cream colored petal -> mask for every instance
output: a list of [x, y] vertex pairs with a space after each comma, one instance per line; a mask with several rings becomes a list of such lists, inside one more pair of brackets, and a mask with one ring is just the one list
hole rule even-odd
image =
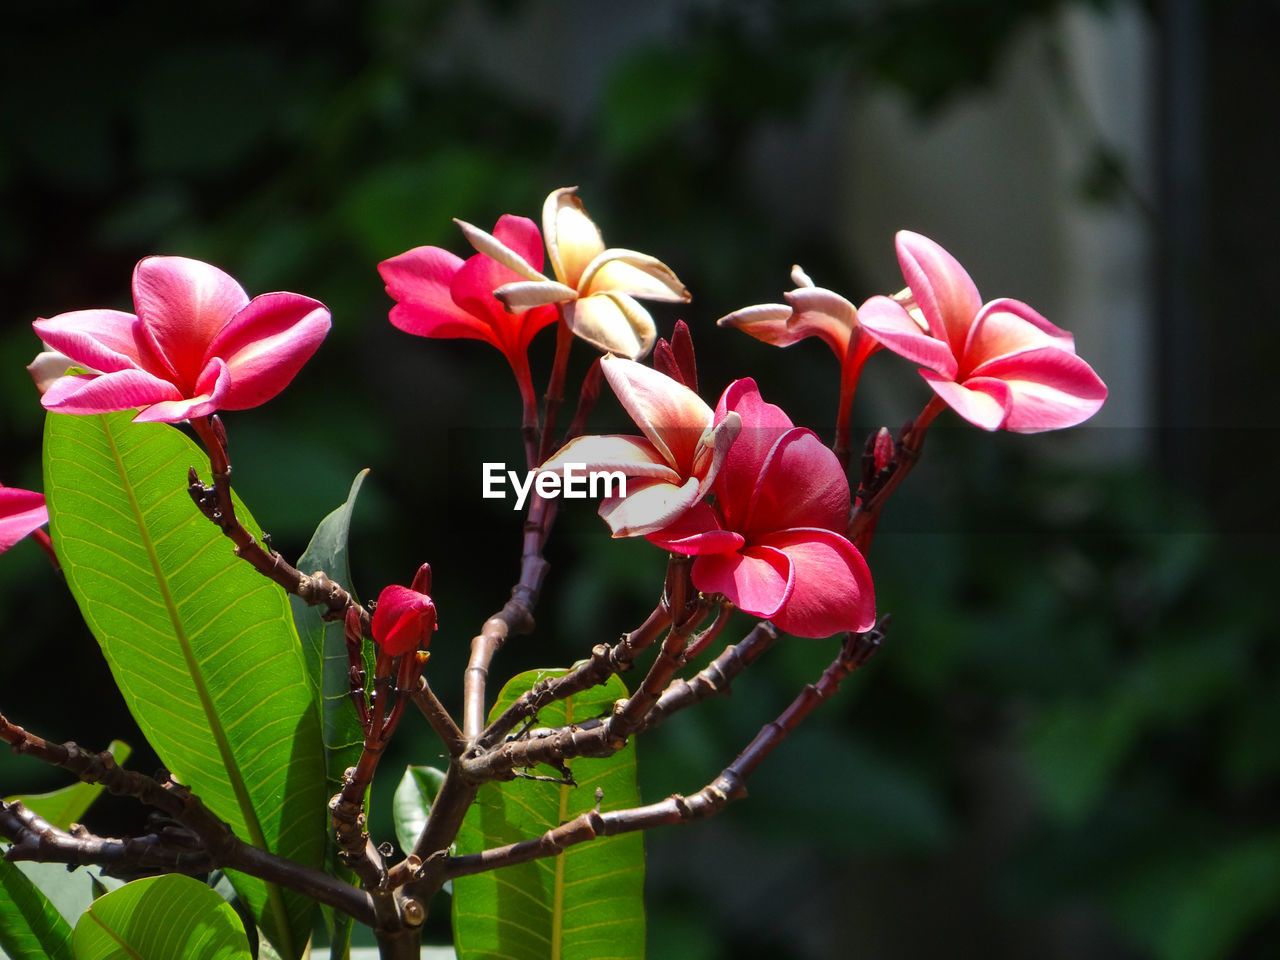
[[798, 264], [793, 266], [790, 276], [796, 287], [815, 287], [814, 283], [803, 269]]
[[630, 250], [612, 248], [599, 253], [585, 269], [578, 283], [578, 289], [582, 295], [609, 292], [617, 292], [648, 299], [669, 302], [687, 302], [691, 300], [690, 294], [672, 270], [656, 258]]
[[502, 285], [494, 290], [494, 296], [502, 302], [507, 309], [516, 312], [530, 309], [538, 306], [569, 301], [577, 298], [576, 290], [554, 281], [542, 280], [540, 281], [518, 281]]
[[656, 328], [650, 315], [632, 297], [619, 293], [602, 293], [579, 299], [564, 307], [565, 320], [574, 334], [602, 351], [638, 360], [650, 352], [656, 339]]
[[719, 326], [736, 328], [761, 341], [781, 347], [789, 346], [802, 338], [803, 334], [793, 330], [787, 324], [793, 312], [791, 307], [781, 304], [760, 304], [746, 307], [720, 318], [717, 322]]
[[476, 251], [485, 255], [532, 281], [545, 281], [548, 279], [537, 271], [517, 253], [490, 234], [464, 221], [455, 218], [454, 222], [458, 225], [467, 240]]
[[682, 475], [692, 474], [698, 449], [714, 419], [714, 411], [689, 387], [648, 366], [616, 356], [606, 356], [601, 362], [601, 368], [608, 383], [622, 405], [656, 450]]
[[540, 467], [538, 471], [561, 474], [568, 463], [588, 471], [620, 471], [630, 477], [644, 477], [677, 483], [682, 482], [680, 474], [669, 466], [665, 457], [644, 437], [620, 435], [592, 435], [577, 438], [559, 450]]
[[628, 496], [620, 498], [609, 498], [601, 502], [599, 514], [609, 525], [615, 538], [643, 535], [656, 532], [669, 525], [697, 502], [700, 496], [697, 478], [691, 478], [682, 485], [660, 482], [639, 483], [628, 486]]
[[710, 428], [695, 460], [695, 472], [700, 478], [699, 497], [707, 493], [715, 480], [729, 450], [742, 428], [742, 417], [735, 411], [729, 411], [721, 422]]
[[579, 288], [579, 280], [585, 268], [605, 247], [601, 233], [587, 214], [576, 194], [577, 187], [565, 187], [552, 192], [545, 201], [543, 211], [543, 232], [548, 252], [556, 278], [569, 286]]

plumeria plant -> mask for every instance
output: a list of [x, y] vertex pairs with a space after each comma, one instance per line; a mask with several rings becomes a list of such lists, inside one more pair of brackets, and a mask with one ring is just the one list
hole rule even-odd
[[[332, 958], [347, 956], [354, 923], [371, 927], [382, 958], [418, 957], [423, 923], [449, 892], [458, 957], [643, 957], [643, 831], [709, 817], [746, 794], [747, 779], [801, 722], [883, 643], [868, 556], [884, 504], [918, 460], [930, 423], [948, 407], [981, 429], [1033, 432], [1073, 426], [1099, 410], [1107, 390], [1065, 333], [1019, 300], [982, 301], [966, 270], [934, 241], [903, 231], [896, 242], [906, 289], [856, 305], [795, 269], [783, 303], [748, 306], [718, 320], [779, 348], [816, 335], [836, 353], [840, 390], [833, 443], [798, 425], [748, 377], [702, 392], [690, 329], [680, 320], [664, 340], [642, 301], [689, 302], [677, 274], [653, 256], [607, 246], [572, 187], [550, 193], [539, 226], [522, 216], [502, 216], [491, 233], [458, 221], [472, 256], [421, 246], [379, 264], [396, 328], [421, 337], [482, 339], [504, 353], [516, 380], [529, 498], [511, 536], [520, 576], [470, 641], [470, 659], [458, 684], [429, 670], [439, 606], [449, 631], [438, 642], [459, 642], [447, 599], [433, 596], [428, 564], [366, 605], [351, 592], [346, 537], [363, 473], [296, 563], [278, 554], [233, 489], [228, 437], [218, 411], [250, 409], [278, 395], [322, 345], [331, 317], [321, 302], [289, 292], [249, 295], [220, 268], [174, 255], [143, 259], [132, 276], [134, 312], [91, 308], [34, 321], [46, 349], [31, 367], [46, 414], [43, 493], [0, 487], [0, 551], [29, 535], [45, 548], [83, 614], [139, 727], [168, 769], [155, 777], [122, 767], [123, 751], [52, 742], [0, 713], [0, 736], [14, 751], [69, 770], [81, 782], [50, 795], [12, 797], [0, 803], [0, 946], [11, 957], [303, 957], [320, 929]], [[586, 475], [600, 479], [601, 536], [646, 538], [654, 547], [653, 612], [571, 664], [491, 682], [500, 651], [512, 637], [533, 633], [561, 489]], [[636, 789], [636, 745], [646, 731], [723, 694], [777, 642], [827, 642], [833, 659], [711, 782], [644, 803]], [[904, 429], [871, 434], [850, 483], [852, 402], [867, 360], [880, 349], [916, 363], [933, 396]], [[102, 837], [78, 823], [101, 790], [135, 799], [155, 814], [145, 834]], [[437, 738], [406, 771], [378, 771], [406, 709], [422, 712]], [[80, 914], [64, 915], [32, 861], [68, 865], [85, 888]], [[370, 835], [367, 805], [374, 775], [397, 777], [394, 838]], [[592, 412], [606, 383], [638, 433], [591, 434]], [[527, 348], [549, 326], [558, 332], [544, 400], [539, 402]], [[578, 385], [568, 383], [568, 355], [576, 343], [597, 355]], [[577, 399], [567, 429], [558, 428], [564, 399]], [[755, 621], [742, 633], [732, 630], [734, 610]]]

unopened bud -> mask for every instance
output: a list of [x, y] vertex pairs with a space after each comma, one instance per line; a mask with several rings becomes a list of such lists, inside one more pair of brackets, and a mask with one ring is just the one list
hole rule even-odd
[[895, 445], [892, 435], [886, 427], [881, 427], [876, 435], [873, 448], [874, 467], [877, 473], [887, 468], [892, 462], [895, 456]]

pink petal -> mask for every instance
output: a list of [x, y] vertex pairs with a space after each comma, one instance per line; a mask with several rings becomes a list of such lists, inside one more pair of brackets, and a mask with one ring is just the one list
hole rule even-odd
[[734, 552], [743, 546], [746, 540], [738, 534], [725, 529], [717, 512], [704, 501], [700, 501], [665, 528], [647, 536], [648, 541], [663, 549], [687, 555], [695, 555]]
[[142, 370], [124, 370], [96, 376], [67, 376], [55, 381], [41, 397], [42, 405], [49, 411], [71, 414], [93, 414], [135, 409], [162, 401], [182, 399], [182, 393], [169, 381], [160, 379]]
[[984, 305], [971, 329], [962, 360], [962, 369], [971, 372], [981, 364], [997, 358], [1043, 347], [1074, 354], [1074, 345], [1072, 337], [1051, 324], [1030, 307], [1019, 301], [1003, 299]]
[[763, 618], [772, 618], [790, 597], [794, 583], [792, 563], [785, 553], [768, 547], [752, 546], [738, 553], [699, 554], [692, 567], [692, 581], [703, 593], [722, 593], [741, 610]]
[[712, 424], [714, 414], [710, 407], [689, 388], [653, 369], [630, 360], [606, 356], [601, 362], [603, 373], [624, 408], [671, 467], [683, 477], [692, 475], [699, 440]]
[[784, 605], [770, 617], [780, 630], [803, 637], [824, 637], [841, 631], [865, 631], [875, 623], [874, 590], [870, 572], [864, 558], [854, 546], [841, 535], [820, 529], [792, 529], [762, 539], [754, 549], [772, 548], [784, 553], [792, 565], [794, 585]]
[[455, 303], [450, 292], [452, 280], [464, 263], [462, 259], [441, 248], [422, 246], [382, 262], [377, 266], [388, 293], [398, 303], [389, 313], [391, 324], [406, 332], [423, 337], [480, 339], [500, 347], [496, 334], [485, 319], [473, 316]]
[[516, 253], [521, 260], [540, 273], [544, 265], [543, 238], [536, 224], [530, 218], [507, 214], [501, 216], [496, 223], [492, 235], [506, 247]]
[[138, 349], [135, 337], [136, 316], [121, 311], [101, 309], [76, 311], [34, 321], [33, 329], [50, 348], [63, 354], [75, 364], [96, 371], [107, 373], [140, 367]]
[[7, 550], [20, 540], [41, 526], [47, 524], [49, 519], [45, 498], [41, 493], [22, 489], [0, 486], [0, 552]]
[[1106, 386], [1088, 364], [1075, 354], [1055, 347], [1042, 347], [988, 362], [978, 367], [974, 374], [987, 378], [996, 378], [1005, 383], [1010, 395], [1010, 410], [1002, 426], [1014, 432], [1029, 433], [1074, 426], [1093, 415], [1102, 405], [1107, 395]]
[[829, 289], [813, 287], [800, 287], [783, 296], [794, 312], [788, 325], [798, 337], [818, 336], [829, 346], [840, 362], [844, 360], [852, 333], [859, 327], [858, 314], [852, 303]]
[[982, 304], [977, 288], [963, 267], [941, 246], [924, 236], [907, 231], [899, 231], [896, 236], [896, 245], [901, 269], [916, 302], [929, 324], [930, 331], [937, 339], [946, 339], [955, 355], [959, 355], [966, 341], [969, 329]]
[[803, 338], [805, 334], [791, 329], [787, 323], [793, 312], [790, 307], [782, 304], [759, 304], [746, 307], [718, 319], [716, 323], [720, 326], [733, 327], [763, 342], [782, 347], [789, 346]]
[[220, 358], [214, 358], [206, 367], [198, 380], [192, 396], [179, 400], [158, 402], [143, 408], [134, 418], [135, 422], [175, 422], [209, 415], [220, 409], [227, 409], [224, 400], [231, 386], [231, 378], [225, 362]]
[[140, 325], [141, 338], [153, 346], [158, 356], [175, 374], [177, 382], [184, 391], [193, 385], [205, 362], [207, 349], [218, 333], [250, 301], [242, 287], [225, 272], [206, 263], [185, 257], [147, 257], [134, 268], [133, 294]]
[[889, 297], [875, 296], [866, 301], [858, 311], [861, 328], [890, 350], [914, 362], [928, 367], [948, 377], [954, 377], [958, 370], [958, 363], [948, 343], [923, 332], [903, 307]]
[[249, 302], [217, 336], [209, 347], [206, 363], [215, 358], [224, 359], [230, 374], [230, 383], [225, 395], [220, 399], [221, 409], [236, 410], [254, 407], [276, 396], [294, 377], [303, 365], [314, 353], [329, 331], [331, 324], [329, 311], [318, 301], [294, 293], [276, 292], [260, 295]]
[[742, 428], [727, 453], [715, 485], [716, 493], [726, 517], [741, 518], [745, 516], [758, 479], [772, 448], [780, 437], [793, 428], [792, 422], [780, 408], [763, 401], [753, 379], [747, 378], [733, 382], [721, 395], [716, 408], [716, 423], [720, 422], [732, 411], [741, 416]]
[[811, 430], [794, 428], [780, 436], [755, 474], [752, 495], [741, 513], [735, 513], [727, 500], [722, 505], [728, 525], [748, 536], [766, 534], [793, 527], [816, 527], [843, 531], [848, 525], [851, 497], [846, 476], [835, 455]]
[[962, 385], [930, 370], [920, 369], [919, 373], [948, 405], [968, 421], [988, 431], [993, 431], [1002, 427], [1011, 408], [1012, 399], [1008, 385], [1002, 380], [986, 377], [971, 377]]

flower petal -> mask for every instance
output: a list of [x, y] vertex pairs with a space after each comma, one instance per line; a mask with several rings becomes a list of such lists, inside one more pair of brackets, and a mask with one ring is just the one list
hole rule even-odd
[[806, 334], [791, 329], [787, 323], [793, 312], [790, 306], [783, 304], [759, 304], [746, 307], [717, 319], [717, 326], [733, 327], [763, 342], [780, 347], [789, 346], [803, 338]]
[[963, 355], [962, 368], [971, 372], [982, 363], [1001, 357], [1043, 347], [1074, 353], [1074, 341], [1070, 334], [1057, 328], [1026, 304], [1016, 300], [1002, 299], [984, 305], [970, 331]]
[[219, 401], [221, 410], [239, 410], [254, 407], [274, 397], [284, 389], [319, 346], [331, 327], [330, 311], [319, 301], [294, 293], [274, 292], [255, 297], [227, 324], [210, 345], [205, 359], [206, 365], [215, 358], [225, 361], [230, 377], [228, 389]]
[[667, 463], [665, 456], [643, 437], [620, 435], [592, 435], [574, 439], [540, 466], [539, 471], [562, 474], [566, 465], [582, 466], [587, 471], [620, 471], [629, 477], [646, 477], [679, 484], [685, 478]]
[[843, 536], [824, 529], [790, 529], [761, 539], [753, 549], [773, 548], [786, 555], [793, 569], [793, 588], [784, 605], [770, 617], [780, 630], [802, 637], [824, 637], [841, 631], [866, 631], [875, 623], [874, 589], [869, 569], [860, 552]]
[[575, 300], [578, 295], [576, 290], [558, 282], [544, 279], [537, 281], [519, 281], [502, 284], [493, 290], [493, 294], [508, 310], [519, 311], [539, 306], [553, 304]]
[[444, 338], [463, 337], [483, 340], [500, 347], [495, 333], [489, 324], [465, 311], [454, 302], [450, 291], [453, 278], [465, 261], [440, 247], [422, 246], [379, 263], [378, 268], [389, 295], [397, 302], [388, 315], [392, 324], [405, 332], [420, 336]]
[[891, 298], [876, 296], [866, 301], [859, 310], [859, 321], [863, 329], [890, 350], [912, 361], [926, 366], [948, 377], [955, 377], [958, 371], [958, 363], [948, 343], [923, 332], [902, 306]]
[[207, 416], [224, 407], [224, 400], [231, 386], [231, 377], [225, 362], [220, 358], [214, 358], [201, 374], [194, 389], [193, 396], [174, 401], [164, 400], [145, 407], [134, 417], [134, 422], [165, 422], [174, 423], [197, 417]]
[[982, 305], [977, 288], [968, 274], [955, 258], [939, 245], [926, 237], [906, 230], [897, 232], [896, 245], [901, 269], [916, 302], [929, 324], [931, 333], [937, 338], [946, 340], [955, 355], [960, 355], [967, 338], [969, 329]]
[[594, 258], [584, 269], [577, 285], [578, 292], [584, 296], [596, 293], [611, 292], [625, 293], [637, 297], [665, 302], [689, 302], [691, 297], [684, 285], [670, 268], [652, 256], [624, 249], [607, 249]]
[[745, 612], [764, 618], [771, 618], [781, 609], [791, 595], [794, 583], [792, 563], [785, 553], [768, 547], [751, 546], [735, 553], [701, 554], [694, 562], [691, 573], [694, 584], [705, 593], [720, 593]]
[[621, 404], [647, 438], [682, 478], [692, 475], [698, 443], [713, 422], [714, 414], [710, 407], [689, 388], [653, 369], [633, 361], [617, 357], [604, 357], [601, 362], [602, 371]]
[[605, 249], [602, 234], [587, 214], [576, 193], [577, 187], [568, 187], [553, 191], [544, 202], [542, 217], [544, 238], [555, 276], [560, 282], [581, 290], [579, 281], [587, 265]]
[[1107, 395], [1106, 385], [1085, 361], [1073, 353], [1054, 347], [1043, 347], [992, 360], [975, 369], [975, 376], [998, 379], [1006, 384], [1010, 395], [1010, 410], [1002, 426], [1010, 431], [1028, 433], [1074, 426], [1093, 415], [1102, 405]]
[[5, 551], [38, 528], [48, 523], [49, 519], [45, 497], [40, 493], [23, 489], [0, 486], [0, 553]]
[[65, 355], [76, 365], [105, 373], [141, 367], [135, 331], [138, 320], [135, 315], [116, 310], [97, 309], [68, 312], [47, 319], [41, 318], [33, 322], [33, 329], [51, 349]]
[[754, 474], [750, 499], [740, 513], [731, 512], [729, 503], [722, 504], [729, 525], [748, 537], [794, 527], [822, 528], [841, 532], [848, 526], [851, 498], [847, 477], [834, 453], [810, 429], [794, 428], [780, 435]]
[[839, 361], [843, 361], [852, 335], [859, 329], [858, 313], [853, 304], [843, 297], [828, 289], [815, 287], [800, 287], [783, 296], [793, 312], [788, 322], [789, 328], [800, 338], [812, 336], [820, 337], [832, 350]]
[[566, 322], [574, 334], [602, 351], [637, 360], [646, 355], [652, 348], [656, 338], [656, 328], [648, 312], [628, 295], [617, 293], [602, 293], [583, 298], [562, 307]]
[[759, 476], [769, 454], [778, 438], [794, 427], [781, 408], [763, 401], [753, 379], [745, 378], [732, 383], [719, 398], [715, 413], [716, 423], [722, 421], [731, 412], [736, 412], [743, 420], [740, 432], [727, 453], [715, 486], [718, 499], [729, 526], [738, 528], [738, 519], [745, 515]]
[[138, 262], [133, 275], [133, 294], [143, 340], [154, 348], [158, 358], [171, 369], [180, 388], [190, 388], [198, 377], [206, 359], [208, 346], [227, 323], [250, 302], [241, 286], [225, 272], [207, 263], [183, 257], [153, 256]]
[[496, 221], [492, 236], [510, 250], [517, 254], [523, 262], [540, 273], [544, 264], [543, 239], [537, 225], [530, 218], [508, 214], [504, 214]]
[[627, 495], [623, 497], [612, 497], [602, 500], [598, 513], [609, 525], [615, 538], [651, 534], [669, 526], [691, 508], [699, 499], [698, 478], [690, 478], [682, 484], [651, 479], [639, 480], [627, 483]]
[[142, 370], [124, 370], [95, 376], [66, 376], [54, 381], [41, 397], [41, 402], [45, 409], [60, 413], [77, 414], [95, 414], [137, 409], [157, 402], [181, 399], [182, 393], [171, 383]]
[[[526, 260], [524, 256], [498, 238], [464, 221], [455, 218], [454, 223], [458, 225], [467, 240], [476, 251], [487, 256], [528, 280], [545, 280], [546, 278]], [[525, 245], [525, 239], [522, 234], [519, 238], [521, 247]]]
[[993, 431], [1003, 426], [1011, 408], [1012, 400], [1010, 389], [1004, 381], [989, 377], [970, 377], [963, 385], [930, 370], [920, 368], [919, 373], [930, 385], [938, 396], [968, 421], [988, 431]]
[[739, 534], [725, 529], [715, 509], [704, 501], [699, 501], [670, 525], [657, 532], [648, 535], [647, 539], [656, 546], [669, 551], [689, 555], [735, 552], [742, 547], [746, 541]]

